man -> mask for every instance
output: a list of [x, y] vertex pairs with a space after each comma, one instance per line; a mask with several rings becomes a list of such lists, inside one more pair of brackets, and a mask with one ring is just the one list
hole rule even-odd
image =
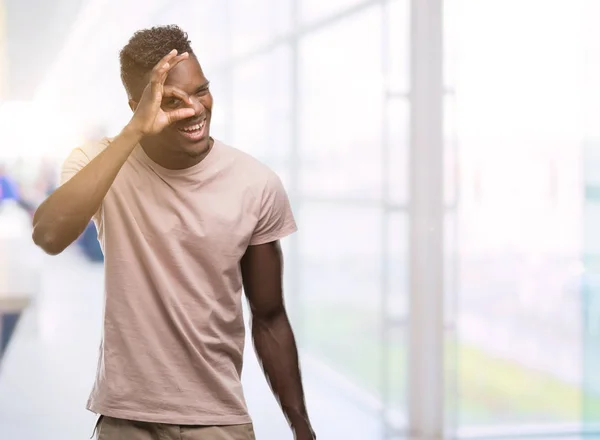
[[241, 296], [243, 285], [252, 313], [252, 334], [256, 352], [297, 440], [315, 439], [306, 411], [294, 337], [285, 311], [282, 293], [282, 257], [278, 241], [297, 230], [287, 196], [278, 176], [252, 157], [209, 137], [213, 101], [207, 80], [184, 32], [174, 25], [138, 31], [120, 53], [121, 75], [134, 116], [117, 137], [74, 150], [63, 166], [61, 186], [39, 207], [34, 217], [33, 241], [51, 255], [60, 253], [82, 233], [91, 218], [95, 222], [105, 257], [105, 307], [103, 333], [97, 377], [87, 408], [100, 415], [97, 430], [99, 440], [126, 439], [130, 440], [171, 439], [201, 440], [250, 439], [255, 438], [240, 383], [244, 337]]

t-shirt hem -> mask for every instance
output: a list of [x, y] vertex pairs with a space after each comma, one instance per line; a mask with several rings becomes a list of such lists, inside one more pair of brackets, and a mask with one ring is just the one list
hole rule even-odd
[[258, 237], [250, 240], [249, 245], [253, 246], [260, 245], [280, 240], [298, 231], [296, 224], [292, 224], [285, 227], [274, 233], [263, 236]]
[[141, 422], [180, 425], [195, 425], [218, 426], [238, 425], [252, 423], [252, 420], [249, 414], [237, 415], [214, 415], [202, 414], [199, 410], [197, 414], [187, 416], [178, 414], [169, 414], [168, 412], [158, 413], [123, 410], [110, 408], [95, 404], [88, 404], [87, 409], [96, 414], [119, 419]]

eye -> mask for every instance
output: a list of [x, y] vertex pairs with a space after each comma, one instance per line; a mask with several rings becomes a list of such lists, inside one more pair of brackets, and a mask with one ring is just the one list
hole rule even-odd
[[209, 88], [208, 86], [199, 90], [196, 94], [198, 96], [202, 96], [208, 93], [209, 92]]
[[178, 105], [179, 105], [180, 101], [178, 98], [167, 98], [162, 104], [168, 107], [174, 107]]

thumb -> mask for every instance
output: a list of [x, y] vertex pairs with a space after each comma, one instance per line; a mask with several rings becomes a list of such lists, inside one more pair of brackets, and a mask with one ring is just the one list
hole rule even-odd
[[182, 109], [175, 110], [173, 111], [167, 112], [167, 117], [170, 124], [184, 119], [192, 117], [195, 113], [194, 109], [190, 108], [184, 108]]

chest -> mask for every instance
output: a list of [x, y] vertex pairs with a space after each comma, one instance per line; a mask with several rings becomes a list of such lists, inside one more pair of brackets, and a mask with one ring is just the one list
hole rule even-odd
[[150, 173], [140, 175], [125, 172], [119, 175], [105, 199], [103, 216], [105, 240], [117, 249], [143, 242], [159, 256], [189, 255], [195, 258], [206, 258], [212, 255], [239, 259], [245, 251], [258, 221], [258, 207], [254, 195], [250, 189], [218, 177], [204, 180], [192, 180], [164, 179]]

